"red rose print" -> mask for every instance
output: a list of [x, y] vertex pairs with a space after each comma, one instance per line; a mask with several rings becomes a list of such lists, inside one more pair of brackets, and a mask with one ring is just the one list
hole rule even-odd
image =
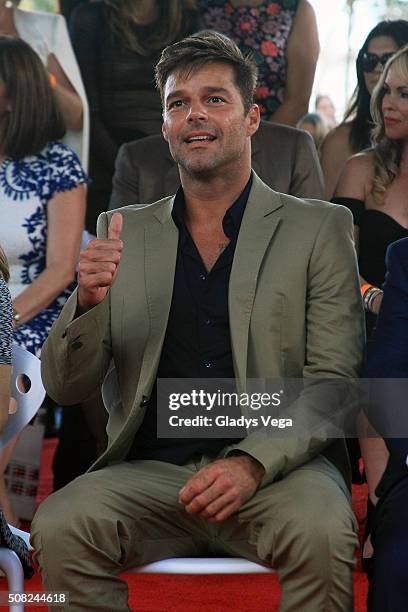
[[251, 23], [247, 22], [242, 22], [240, 25], [240, 29], [247, 32], [252, 30], [252, 28]]
[[263, 55], [268, 56], [276, 57], [278, 54], [278, 50], [276, 45], [271, 40], [267, 40], [262, 42], [261, 47], [261, 51]]
[[258, 99], [263, 99], [267, 98], [269, 94], [269, 90], [268, 87], [264, 86], [260, 86], [255, 89], [255, 97]]
[[272, 4], [269, 4], [266, 10], [266, 12], [270, 15], [274, 16], [278, 14], [280, 12], [280, 8], [281, 8], [278, 4], [274, 3], [270, 3]]

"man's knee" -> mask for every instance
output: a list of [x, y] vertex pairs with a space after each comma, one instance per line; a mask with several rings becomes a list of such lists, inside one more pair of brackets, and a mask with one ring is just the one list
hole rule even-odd
[[83, 504], [79, 504], [75, 501], [64, 495], [64, 491], [62, 490], [53, 494], [41, 503], [35, 515], [31, 524], [31, 543], [37, 551], [46, 543], [47, 547], [52, 547], [54, 542], [58, 547], [72, 532], [72, 536], [86, 515], [86, 509]]
[[296, 505], [280, 523], [277, 529], [272, 517], [270, 527], [265, 525], [266, 531], [270, 530], [271, 536], [260, 538], [261, 547], [269, 544], [270, 550], [263, 550], [264, 557], [270, 556], [275, 560], [275, 564], [285, 563], [288, 555], [298, 563], [319, 566], [319, 572], [322, 574], [329, 569], [333, 562], [338, 561], [353, 563], [355, 549], [358, 543], [352, 511], [345, 502], [343, 510], [338, 508], [324, 513], [317, 512], [313, 505], [308, 506]]
[[31, 542], [36, 550], [46, 545], [52, 549], [56, 545], [60, 550], [63, 543], [68, 544], [79, 539], [84, 541], [93, 539], [97, 540], [101, 525], [105, 526], [106, 519], [103, 515], [103, 508], [101, 504], [97, 503], [90, 493], [85, 481], [86, 475], [77, 479], [62, 489], [51, 495], [41, 503], [33, 519], [31, 526]]

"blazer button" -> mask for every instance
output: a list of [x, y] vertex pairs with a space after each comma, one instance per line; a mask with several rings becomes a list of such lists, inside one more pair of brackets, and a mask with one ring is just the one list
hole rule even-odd
[[142, 402], [140, 403], [140, 407], [146, 407], [149, 403], [149, 399], [148, 397], [143, 395], [142, 398]]
[[73, 342], [71, 346], [74, 350], [80, 349], [83, 345], [84, 344], [80, 341], [77, 340]]

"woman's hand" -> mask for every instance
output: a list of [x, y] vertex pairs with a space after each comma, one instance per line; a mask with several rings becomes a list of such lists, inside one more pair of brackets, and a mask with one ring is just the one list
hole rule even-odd
[[373, 314], [378, 315], [380, 310], [380, 307], [382, 302], [383, 296], [383, 292], [381, 291], [382, 292], [377, 294], [373, 300], [371, 307], [371, 312], [372, 310]]

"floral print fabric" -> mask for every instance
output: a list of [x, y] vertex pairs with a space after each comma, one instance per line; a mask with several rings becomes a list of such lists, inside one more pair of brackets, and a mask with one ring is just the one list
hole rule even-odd
[[274, 113], [283, 101], [286, 78], [286, 59], [287, 43], [292, 27], [299, 0], [277, 0], [273, 2], [262, 2], [258, 7], [251, 7], [247, 6], [235, 7], [227, 0], [199, 0], [199, 5], [205, 28], [216, 30], [232, 38], [243, 52], [252, 52], [259, 69], [258, 85], [255, 92], [255, 101], [259, 105], [263, 118], [267, 118]]
[[[59, 142], [50, 142], [39, 155], [16, 159], [6, 158], [0, 166], [0, 243], [7, 256], [10, 268], [9, 290], [13, 299], [23, 291], [46, 268], [46, 252], [48, 227], [47, 220], [47, 205], [56, 193], [71, 190], [88, 181], [75, 153], [65, 145]], [[14, 328], [14, 342], [38, 356], [52, 325], [73, 289], [74, 285], [68, 287], [48, 306], [26, 323]]]

